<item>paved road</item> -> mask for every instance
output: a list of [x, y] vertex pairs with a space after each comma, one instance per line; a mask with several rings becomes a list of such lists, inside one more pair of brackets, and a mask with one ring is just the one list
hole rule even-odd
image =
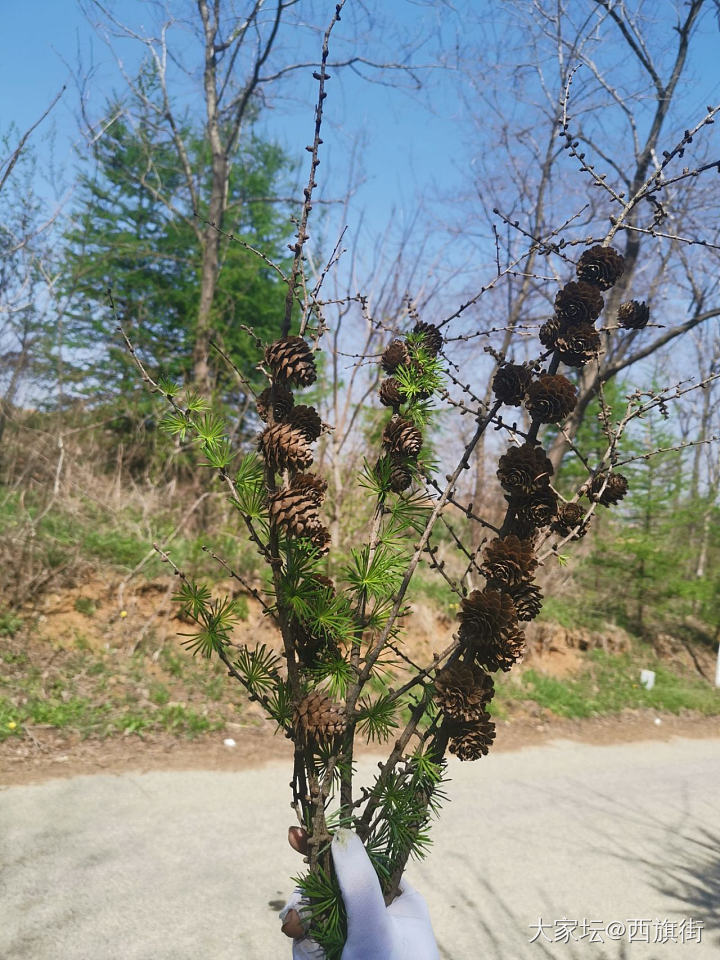
[[[601, 747], [565, 742], [490, 756], [475, 764], [450, 765], [452, 805], [435, 829], [435, 844], [427, 863], [411, 866], [409, 877], [427, 898], [444, 960], [709, 960], [720, 956], [720, 743], [719, 739]], [[0, 959], [14, 960], [289, 960], [288, 942], [280, 936], [275, 912], [300, 864], [283, 837], [290, 817], [285, 766], [235, 773], [175, 772], [90, 776], [0, 790]], [[570, 926], [571, 943], [549, 942], [561, 934], [563, 917], [596, 930], [614, 921], [649, 920], [649, 944], [625, 934], [610, 942], [605, 931], [576, 941], [584, 929]], [[679, 942], [652, 943], [674, 931], [654, 921], [681, 922], [685, 917], [705, 922], [700, 944], [686, 924]], [[540, 916], [544, 933], [532, 944]]]

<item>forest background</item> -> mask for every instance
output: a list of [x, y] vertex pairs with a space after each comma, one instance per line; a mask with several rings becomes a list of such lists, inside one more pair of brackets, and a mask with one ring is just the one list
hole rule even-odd
[[[0, 597], [0, 740], [39, 743], [58, 730], [69, 736], [196, 734], [257, 723], [258, 715], [215, 666], [193, 663], [174, 635], [184, 629], [170, 601], [174, 586], [151, 544], [159, 543], [194, 577], [224, 583], [228, 572], [211, 554], [225, 557], [249, 581], [259, 574], [258, 562], [196, 446], [159, 429], [164, 411], [144, 387], [117, 331], [119, 320], [152, 373], [190, 384], [230, 418], [237, 448], [252, 450], [259, 427], [249, 387], [261, 385], [257, 343], [279, 336], [294, 232], [306, 181], [318, 50], [333, 5], [319, 2], [217, 3], [214, 83], [208, 86], [207, 42], [216, 4], [53, 4], [13, 6], [3, 40], [0, 266]], [[446, 349], [449, 376], [461, 366], [472, 371], [482, 395], [498, 349], [519, 363], [548, 310], [547, 297], [557, 278], [537, 256], [552, 238], [580, 244], [608, 214], [609, 202], [576, 149], [565, 151], [558, 135], [566, 90], [580, 141], [617, 188], [631, 185], [717, 103], [720, 86], [713, 68], [720, 39], [718, 4], [553, 4], [538, 2], [396, 3], [349, 3], [334, 35], [313, 228], [303, 255], [310, 284], [323, 277], [330, 331], [312, 401], [335, 430], [322, 438], [318, 462], [332, 478], [328, 507], [332, 539], [342, 557], [363, 492], [355, 481], [382, 422], [375, 395], [379, 367], [362, 362], [415, 322], [453, 319]], [[718, 713], [713, 661], [720, 633], [719, 505], [718, 386], [713, 380], [629, 429], [619, 453], [631, 490], [620, 509], [597, 518], [590, 533], [540, 573], [549, 600], [533, 629], [526, 668], [506, 681], [498, 697], [500, 715], [575, 716], [644, 709]], [[604, 355], [605, 397], [618, 418], [634, 389], [712, 378], [720, 370], [718, 139], [710, 125], [691, 149], [698, 175], [678, 180], [662, 227], [628, 234], [633, 291], [650, 305], [653, 323]], [[428, 570], [413, 589], [416, 645], [432, 649], [456, 612], [455, 595]], [[492, 474], [499, 447], [488, 439], [465, 474], [463, 494], [487, 515], [500, 514], [504, 501]], [[571, 428], [577, 447], [590, 454], [603, 451], [594, 384], [580, 376], [581, 402]], [[579, 479], [576, 464], [558, 435], [552, 451], [561, 491]], [[264, 616], [252, 597], [237, 589], [248, 632], [262, 636]], [[440, 462], [467, 438], [444, 434], [441, 422], [431, 441]], [[461, 512], [453, 521], [478, 546], [478, 532]], [[638, 682], [642, 667], [657, 672], [653, 691]], [[451, 533], [442, 546], [452, 570]]]

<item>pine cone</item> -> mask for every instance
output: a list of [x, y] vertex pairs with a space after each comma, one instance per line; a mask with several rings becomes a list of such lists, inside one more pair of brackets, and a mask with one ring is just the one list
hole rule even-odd
[[443, 338], [441, 332], [434, 324], [418, 321], [413, 329], [413, 333], [422, 337], [420, 345], [431, 354], [435, 356], [439, 353], [443, 345]]
[[410, 358], [409, 352], [405, 343], [401, 340], [395, 338], [383, 353], [381, 360], [382, 367], [387, 373], [391, 374], [395, 372], [399, 366], [407, 364]]
[[532, 543], [528, 540], [520, 540], [516, 535], [509, 535], [502, 539], [494, 539], [484, 550], [484, 561], [481, 568], [484, 575], [489, 581], [494, 581], [506, 588], [513, 587], [530, 579], [537, 563], [532, 547]]
[[272, 399], [273, 393], [273, 388], [269, 387], [262, 391], [256, 402], [258, 414], [263, 421], [267, 422], [270, 417], [270, 409], [272, 403], [272, 412], [274, 421], [282, 421], [286, 419], [288, 414], [292, 408], [294, 403], [293, 393], [287, 387], [277, 383], [274, 388], [274, 404]]
[[291, 467], [297, 469], [306, 469], [312, 463], [313, 457], [309, 444], [304, 434], [287, 423], [278, 423], [265, 429], [259, 438], [258, 449], [263, 455], [266, 462], [270, 468], [277, 472]]
[[274, 380], [280, 383], [287, 383], [302, 387], [310, 386], [317, 378], [317, 374], [315, 362], [311, 348], [303, 338], [298, 336], [293, 336], [280, 339], [267, 347], [265, 351], [265, 359], [271, 370]]
[[335, 583], [331, 578], [321, 574], [314, 573], [310, 578], [320, 588], [328, 592], [331, 596], [335, 596]]
[[434, 682], [436, 704], [446, 715], [454, 720], [466, 723], [478, 719], [483, 715], [485, 706], [494, 696], [494, 687], [492, 678], [475, 664], [456, 662], [445, 667], [437, 673]]
[[322, 529], [322, 523], [318, 514], [318, 504], [314, 496], [309, 496], [305, 493], [294, 492], [286, 487], [270, 497], [268, 501], [270, 518], [275, 525], [288, 533], [291, 537], [306, 537], [311, 538]]
[[617, 319], [620, 326], [626, 329], [641, 329], [645, 327], [649, 321], [649, 308], [645, 302], [631, 301], [627, 301], [622, 303], [618, 309]]
[[600, 335], [591, 323], [581, 323], [569, 327], [558, 335], [555, 346], [561, 360], [569, 366], [578, 367], [582, 366], [597, 356], [600, 349]]
[[299, 736], [305, 740], [314, 739], [318, 741], [328, 740], [344, 731], [346, 725], [341, 706], [321, 691], [313, 691], [304, 697], [297, 705], [294, 712], [294, 726]]
[[499, 638], [504, 630], [515, 621], [515, 608], [510, 596], [487, 586], [483, 591], [475, 590], [466, 598], [462, 599], [458, 618], [460, 622], [460, 638], [472, 646]]
[[326, 637], [322, 635], [313, 633], [306, 625], [292, 618], [289, 624], [291, 642], [298, 655], [301, 662], [308, 667], [316, 666], [323, 651], [331, 647]]
[[568, 379], [561, 375], [542, 374], [539, 378], [531, 383], [526, 394], [525, 406], [533, 418], [543, 423], [558, 423], [564, 420], [575, 407], [577, 396], [577, 390]]
[[624, 270], [624, 257], [612, 248], [600, 245], [596, 245], [582, 253], [576, 268], [578, 279], [596, 286], [602, 290], [606, 290], [613, 286], [622, 275]]
[[503, 488], [516, 497], [527, 497], [539, 488], [547, 485], [553, 473], [552, 464], [541, 446], [535, 446], [526, 443], [519, 447], [512, 447], [503, 455], [499, 458], [497, 476]]
[[527, 388], [531, 382], [532, 376], [529, 370], [520, 365], [506, 363], [501, 366], [493, 379], [492, 388], [495, 395], [502, 403], [514, 406], [520, 406]]
[[311, 541], [314, 547], [320, 556], [324, 556], [329, 552], [331, 541], [331, 536], [329, 530], [322, 525], [319, 530], [311, 537]]
[[543, 323], [538, 334], [541, 344], [548, 349], [555, 350], [557, 339], [563, 327], [562, 323], [556, 316]]
[[559, 505], [557, 515], [551, 526], [553, 532], [564, 538], [573, 534], [572, 539], [577, 540], [581, 539], [586, 533], [588, 528], [588, 522], [582, 523], [586, 510], [578, 503], [572, 503], [564, 503]]
[[571, 281], [558, 291], [555, 300], [555, 310], [558, 319], [566, 323], [592, 322], [599, 316], [604, 304], [603, 298], [596, 287], [586, 282], [575, 282]]
[[412, 483], [413, 475], [407, 459], [398, 457], [391, 457], [390, 480], [390, 487], [393, 492], [400, 493], [409, 488]]
[[518, 503], [513, 501], [512, 502], [516, 511], [507, 524], [506, 529], [509, 536], [511, 534], [517, 536], [521, 540], [527, 540], [534, 544], [538, 533], [538, 527], [528, 517], [517, 513]]
[[[619, 473], [612, 472], [608, 475], [607, 473], [599, 473], [591, 481], [588, 493], [588, 497], [593, 501], [607, 507], [619, 503], [625, 496], [628, 489], [628, 483], [626, 477]], [[602, 493], [600, 491], [607, 478], [607, 483]]]
[[410, 421], [400, 418], [390, 420], [385, 429], [383, 436], [383, 442], [389, 446], [393, 452], [403, 456], [416, 457], [422, 446], [423, 440], [421, 432]]
[[302, 494], [319, 506], [324, 500], [328, 485], [326, 480], [313, 473], [298, 473], [291, 479], [290, 488], [294, 493]]
[[383, 380], [380, 385], [379, 392], [379, 398], [381, 403], [385, 406], [394, 408], [396, 410], [407, 400], [401, 391], [398, 382], [395, 378], [391, 377]]
[[524, 635], [516, 623], [514, 623], [497, 638], [479, 642], [472, 646], [476, 662], [489, 671], [494, 672], [501, 670], [507, 673], [521, 657], [525, 648]]
[[516, 513], [521, 525], [526, 523], [536, 528], [541, 528], [551, 523], [557, 512], [557, 496], [548, 485], [535, 491], [527, 498], [516, 503]]
[[527, 622], [535, 619], [538, 615], [542, 607], [543, 595], [539, 587], [535, 584], [525, 582], [512, 589], [511, 593], [516, 610], [518, 620]]
[[449, 751], [463, 761], [474, 761], [487, 754], [496, 736], [495, 725], [487, 713], [470, 723], [457, 725], [453, 730], [449, 744]]
[[322, 422], [319, 415], [314, 407], [306, 405], [298, 405], [291, 411], [288, 421], [293, 427], [301, 432], [309, 442], [313, 442], [318, 439], [322, 431]]

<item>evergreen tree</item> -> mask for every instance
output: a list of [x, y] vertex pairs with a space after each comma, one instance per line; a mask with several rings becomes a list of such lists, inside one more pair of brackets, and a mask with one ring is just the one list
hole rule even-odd
[[[201, 233], [209, 213], [203, 204], [211, 163], [211, 152], [202, 130], [186, 116], [182, 133], [193, 178], [198, 209], [194, 209], [187, 178], [175, 147], [146, 110], [131, 116], [120, 101], [108, 105], [108, 115], [116, 118], [96, 144], [95, 170], [81, 175], [76, 211], [66, 235], [64, 286], [73, 296], [66, 332], [74, 358], [74, 378], [78, 392], [101, 400], [134, 395], [139, 387], [129, 358], [116, 333], [117, 322], [123, 325], [146, 362], [155, 369], [162, 362], [163, 372], [175, 381], [189, 382], [200, 295]], [[262, 259], [228, 236], [221, 239], [221, 259], [213, 306], [213, 337], [251, 377], [254, 363], [250, 363], [250, 338], [241, 325], [248, 325], [259, 338], [271, 340], [279, 330], [284, 294], [278, 275]], [[281, 205], [271, 202], [290, 163], [279, 147], [248, 134], [235, 152], [229, 183], [228, 212], [224, 231], [259, 249], [280, 265], [290, 225]], [[244, 399], [244, 391], [219, 357], [210, 358], [215, 388], [225, 400], [235, 404]], [[143, 81], [151, 92], [154, 78], [150, 75]]]

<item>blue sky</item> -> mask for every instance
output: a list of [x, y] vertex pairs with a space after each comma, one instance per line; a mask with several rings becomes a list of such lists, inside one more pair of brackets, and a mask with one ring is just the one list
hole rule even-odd
[[[326, 111], [323, 185], [330, 197], [345, 189], [348, 162], [354, 143], [362, 143], [358, 153], [366, 184], [362, 190], [362, 207], [384, 216], [393, 207], [412, 209], [417, 191], [427, 189], [442, 169], [445, 183], [458, 149], [455, 112], [447, 94], [439, 89], [443, 79], [432, 76], [434, 112], [429, 111], [416, 97], [388, 87], [365, 82], [347, 72], [340, 83], [330, 83]], [[68, 85], [61, 101], [33, 140], [41, 153], [52, 130], [59, 164], [72, 163], [71, 145], [81, 143], [77, 122], [78, 92], [72, 75], [78, 64], [78, 51], [86, 68], [92, 62], [95, 70], [91, 93], [91, 108], [98, 112], [109, 90], [121, 86], [110, 52], [93, 33], [75, 0], [5, 0], [0, 48], [0, 127], [4, 132], [12, 122], [23, 131], [40, 116], [64, 83]], [[265, 114], [261, 125], [293, 155], [304, 158], [303, 147], [311, 133], [315, 88], [309, 70], [298, 76], [293, 98]], [[402, 29], [418, 30], [424, 12], [405, 0], [395, 0], [384, 7]], [[143, 11], [135, 0], [123, 0], [115, 5], [120, 15], [137, 24]], [[314, 38], [305, 37], [307, 57], [316, 55]], [[131, 63], [132, 49], [125, 50]], [[415, 60], [423, 62], [422, 51]]]
[[[464, 222], [462, 208], [452, 202], [453, 194], [472, 194], [472, 164], [488, 147], [482, 121], [474, 127], [467, 121], [468, 102], [482, 120], [482, 105], [461, 75], [446, 68], [423, 72], [424, 88], [420, 94], [362, 80], [347, 70], [330, 82], [319, 181], [326, 199], [343, 196], [353, 148], [363, 176], [347, 220], [369, 249], [390, 219], [398, 229], [413, 216], [421, 196], [429, 199], [435, 223], [452, 222], [475, 231], [473, 206], [468, 206]], [[37, 119], [64, 83], [69, 84], [65, 95], [33, 140], [42, 160], [53, 132], [57, 165], [70, 171], [76, 163], [70, 145], [82, 143], [77, 126], [77, 93], [72, 76], [79, 50], [84, 67], [94, 64], [90, 109], [97, 117], [112, 86], [122, 87], [110, 52], [94, 34], [75, 0], [5, 0], [0, 38], [0, 130], [14, 122], [22, 131]], [[435, 62], [439, 51], [451, 57], [455, 49], [477, 67], [476, 80], [494, 66], [483, 62], [485, 38], [496, 39], [508, 25], [505, 0], [456, 0], [454, 12], [441, 0], [371, 0], [369, 8], [380, 10], [401, 41], [424, 35], [428, 39], [414, 54], [415, 63]], [[262, 115], [262, 127], [305, 167], [307, 155], [302, 151], [310, 136], [316, 87], [309, 70], [296, 75], [292, 90]], [[715, 15], [709, 11], [681, 92], [687, 117], [697, 118], [706, 104], [720, 98], [720, 42]], [[331, 56], [345, 53], [353, 46], [353, 14], [345, 14], [331, 41]], [[147, 9], [140, 0], [119, 0], [113, 5], [121, 17], [135, 24], [141, 23]], [[316, 56], [320, 37], [309, 33], [300, 39], [299, 58]], [[661, 26], [673, 5], [661, 1], [653, 6]], [[475, 24], [463, 35], [463, 13], [474, 12]], [[400, 56], [403, 50], [386, 39], [384, 54]], [[480, 269], [492, 270], [493, 253], [488, 248]], [[514, 91], [509, 87], [506, 100], [510, 111]], [[124, 51], [130, 65], [135, 54], [127, 46]], [[312, 0], [302, 0], [307, 6], [324, 7]], [[508, 48], [519, 39], [508, 34]], [[363, 8], [348, 0], [348, 10]]]

